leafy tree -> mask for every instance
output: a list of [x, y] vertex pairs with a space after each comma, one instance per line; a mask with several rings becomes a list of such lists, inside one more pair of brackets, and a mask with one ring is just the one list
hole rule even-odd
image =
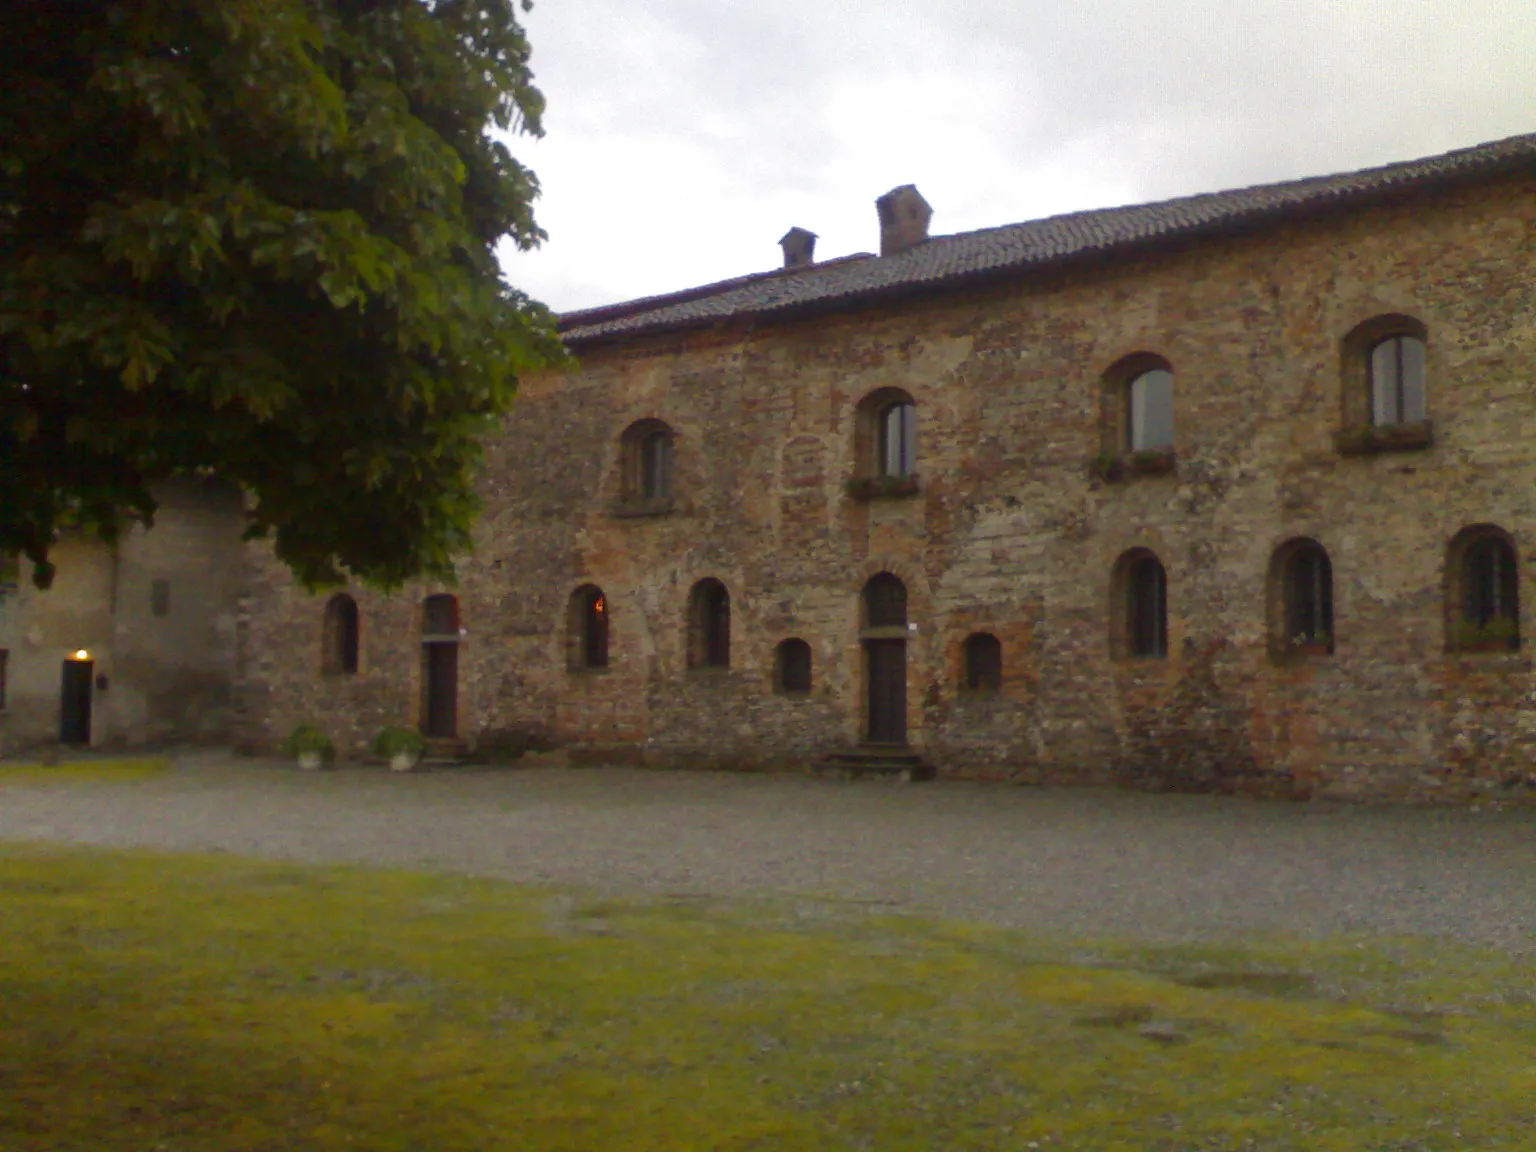
[[152, 485], [174, 476], [220, 475], [247, 491], [251, 535], [271, 535], [278, 555], [310, 585], [353, 576], [389, 587], [418, 574], [445, 575], [470, 541], [479, 437], [511, 401], [518, 374], [561, 360], [550, 313], [503, 282], [493, 248], [504, 236], [526, 249], [543, 239], [530, 210], [538, 185], [494, 131], [541, 133], [542, 102], [513, 0], [30, 0], [0, 7], [0, 552], [25, 552], [46, 586], [50, 543], [72, 526], [112, 536], [125, 519], [153, 517]]

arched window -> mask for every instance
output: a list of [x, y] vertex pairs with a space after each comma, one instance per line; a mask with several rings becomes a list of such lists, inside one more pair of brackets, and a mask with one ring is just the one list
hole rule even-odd
[[625, 432], [621, 440], [623, 476], [623, 497], [628, 503], [658, 505], [670, 501], [674, 492], [673, 473], [674, 439], [672, 429], [659, 419], [645, 419], [632, 424]]
[[709, 578], [700, 581], [693, 587], [690, 599], [689, 622], [688, 664], [690, 668], [727, 668], [730, 663], [731, 629], [729, 592], [718, 579]]
[[1295, 539], [1276, 549], [1272, 563], [1273, 614], [1272, 637], [1275, 650], [1285, 652], [1333, 653], [1335, 645], [1332, 571], [1330, 558], [1324, 548], [1313, 539]]
[[1123, 656], [1142, 658], [1162, 658], [1168, 655], [1167, 579], [1164, 567], [1154, 554], [1144, 549], [1134, 549], [1122, 556], [1117, 563], [1114, 577], [1115, 601], [1112, 619], [1115, 635], [1115, 646]]
[[862, 482], [871, 494], [901, 495], [914, 493], [917, 474], [916, 405], [911, 395], [901, 389], [882, 388], [864, 397], [856, 411], [855, 479]]
[[777, 646], [775, 656], [775, 687], [780, 693], [792, 695], [810, 693], [812, 686], [812, 652], [809, 644], [802, 639], [792, 638], [783, 641]]
[[866, 628], [903, 627], [907, 624], [907, 591], [904, 583], [894, 574], [883, 572], [874, 576], [866, 584], [863, 597]]
[[1134, 376], [1127, 387], [1127, 448], [1130, 452], [1157, 451], [1173, 448], [1174, 442], [1173, 373], [1165, 367], [1152, 367]]
[[916, 406], [910, 402], [898, 401], [887, 405], [882, 411], [880, 417], [881, 436], [880, 440], [879, 473], [882, 477], [903, 478], [916, 474]]
[[964, 644], [965, 686], [968, 690], [982, 692], [994, 692], [1000, 689], [1002, 680], [1002, 651], [1000, 641], [991, 633], [975, 633], [968, 637]]
[[1426, 420], [1426, 375], [1427, 353], [1425, 341], [1416, 334], [1399, 332], [1379, 340], [1371, 347], [1369, 354], [1369, 370], [1373, 425], [1380, 426], [1417, 423]]
[[358, 672], [359, 635], [359, 613], [356, 601], [349, 595], [340, 592], [329, 600], [324, 611], [322, 669], [326, 675], [352, 675]]
[[1488, 525], [1463, 531], [1452, 544], [1448, 567], [1450, 578], [1450, 648], [1470, 651], [1519, 650], [1519, 575], [1517, 557], [1512, 540], [1501, 530]]
[[608, 668], [609, 662], [610, 608], [606, 597], [601, 589], [593, 585], [584, 585], [573, 593], [569, 603], [567, 623], [568, 667], [574, 671]]
[[1428, 330], [1420, 320], [1406, 314], [1377, 315], [1355, 327], [1342, 340], [1340, 354], [1342, 377], [1342, 431], [1336, 442], [1342, 453], [1352, 455], [1428, 448], [1432, 443], [1428, 406]]

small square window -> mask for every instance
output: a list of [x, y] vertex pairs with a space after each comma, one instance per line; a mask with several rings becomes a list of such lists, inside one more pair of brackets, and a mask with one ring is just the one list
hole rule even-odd
[[162, 579], [157, 579], [152, 582], [151, 591], [151, 610], [154, 617], [164, 617], [168, 615], [170, 607], [170, 585], [168, 580]]

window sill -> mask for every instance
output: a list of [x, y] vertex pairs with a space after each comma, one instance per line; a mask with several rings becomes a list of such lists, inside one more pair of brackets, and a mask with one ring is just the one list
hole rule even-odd
[[810, 700], [813, 696], [812, 690], [791, 690], [780, 688], [774, 688], [774, 695], [778, 698], [794, 702], [801, 702]]
[[568, 667], [567, 671], [569, 675], [581, 677], [586, 676], [594, 676], [599, 677], [611, 674], [613, 669], [609, 666], [590, 666]]
[[1136, 654], [1122, 652], [1112, 657], [1112, 662], [1117, 668], [1130, 672], [1149, 673], [1166, 670], [1173, 665], [1167, 654]]
[[1102, 454], [1091, 463], [1090, 471], [1100, 479], [1112, 483], [1123, 482], [1134, 478], [1171, 475], [1177, 472], [1177, 455], [1175, 449], [1140, 451], [1127, 454]]
[[1518, 656], [1521, 652], [1518, 644], [1512, 644], [1507, 640], [1488, 640], [1460, 643], [1448, 649], [1448, 654], [1459, 657], [1472, 656]]
[[845, 486], [845, 490], [852, 499], [866, 502], [884, 499], [906, 498], [917, 495], [921, 489], [919, 477], [916, 473], [904, 476], [875, 476], [851, 480]]
[[641, 500], [628, 500], [616, 502], [609, 507], [609, 515], [617, 519], [627, 519], [666, 516], [676, 510], [676, 501], [669, 497], [663, 499]]
[[1335, 650], [1327, 643], [1299, 643], [1291, 645], [1272, 647], [1270, 654], [1272, 662], [1282, 665], [1289, 665], [1315, 662], [1332, 658]]
[[1393, 425], [1369, 425], [1343, 429], [1335, 434], [1334, 443], [1339, 455], [1358, 456], [1397, 452], [1420, 451], [1432, 447], [1434, 443], [1433, 422], [1427, 420], [1419, 422]]

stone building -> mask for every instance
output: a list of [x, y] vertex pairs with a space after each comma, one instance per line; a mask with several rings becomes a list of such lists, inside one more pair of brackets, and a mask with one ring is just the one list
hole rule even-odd
[[928, 236], [929, 208], [911, 186], [879, 199], [880, 253], [815, 262], [812, 233], [788, 233], [782, 269], [562, 318], [579, 370], [529, 379], [487, 457], [479, 544], [455, 587], [309, 597], [268, 556], [253, 557], [240, 688], [249, 742], [269, 746], [305, 719], [358, 748], [384, 723], [422, 723], [431, 735], [468, 742], [549, 741], [587, 759], [666, 765], [793, 767], [869, 745], [919, 758], [945, 775], [1299, 795], [1461, 798], [1485, 789], [1516, 796], [1536, 788], [1530, 575], [1536, 516], [1536, 135], [1373, 170], [1059, 217], [960, 235]]
[[216, 484], [187, 483], [166, 486], [155, 493], [161, 505], [153, 529], [131, 528], [112, 546], [94, 537], [66, 537], [52, 551], [58, 575], [47, 593], [34, 589], [26, 563], [11, 564], [0, 578], [0, 755], [42, 746], [106, 747], [169, 742], [227, 742], [231, 737], [237, 610], [247, 564], [239, 493]]

